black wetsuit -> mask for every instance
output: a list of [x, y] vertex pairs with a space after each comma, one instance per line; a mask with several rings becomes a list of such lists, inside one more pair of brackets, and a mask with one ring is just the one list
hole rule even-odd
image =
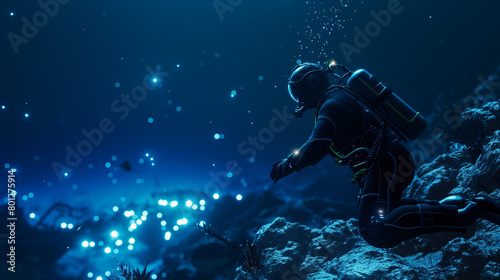
[[[420, 235], [442, 231], [454, 231], [465, 232], [467, 226], [459, 219], [457, 205], [441, 205], [438, 201], [420, 200], [408, 198], [401, 198], [402, 191], [413, 181], [415, 166], [411, 153], [399, 142], [389, 142], [382, 146], [382, 150], [372, 168], [363, 175], [357, 181], [361, 189], [358, 204], [359, 227], [361, 234], [367, 242], [376, 247], [392, 247], [403, 241]], [[367, 139], [361, 140], [375, 120], [370, 117], [366, 110], [354, 101], [342, 90], [331, 88], [319, 102], [317, 114], [317, 121], [311, 136], [295, 155], [289, 157], [288, 161], [295, 171], [318, 162], [329, 153], [333, 153], [330, 148], [332, 142], [336, 151], [345, 154], [353, 150], [352, 144], [359, 144]], [[353, 166], [355, 162], [346, 162], [354, 172], [359, 170]]]

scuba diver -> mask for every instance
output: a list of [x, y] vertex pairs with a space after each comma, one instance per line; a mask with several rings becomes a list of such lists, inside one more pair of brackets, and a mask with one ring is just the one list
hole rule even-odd
[[[358, 184], [360, 188], [358, 199], [358, 215], [360, 234], [372, 247], [389, 248], [416, 236], [444, 231], [453, 231], [465, 233], [466, 229], [480, 217], [500, 225], [500, 205], [488, 197], [476, 197], [468, 199], [458, 196], [450, 196], [438, 201], [401, 198], [403, 191], [414, 180], [415, 166], [412, 155], [400, 142], [419, 137], [426, 125], [425, 119], [402, 100], [388, 87], [381, 83], [366, 71], [361, 69], [354, 72], [330, 59], [326, 68], [314, 63], [304, 63], [296, 66], [288, 82], [288, 92], [298, 104], [293, 115], [299, 120], [305, 111], [316, 108], [315, 125], [311, 136], [301, 148], [273, 166], [270, 176], [275, 183], [280, 179], [304, 168], [317, 163], [329, 154], [341, 165], [348, 165], [354, 173], [352, 182]], [[338, 82], [332, 85], [328, 76], [330, 72]], [[341, 69], [342, 75], [335, 73], [334, 69]]]

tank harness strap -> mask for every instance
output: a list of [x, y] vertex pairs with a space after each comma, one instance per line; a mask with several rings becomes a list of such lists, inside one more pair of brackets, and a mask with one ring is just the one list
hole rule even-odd
[[431, 206], [428, 204], [417, 204], [418, 208], [419, 207], [421, 215], [421, 223], [424, 229], [425, 228], [432, 228], [433, 226], [432, 213]]

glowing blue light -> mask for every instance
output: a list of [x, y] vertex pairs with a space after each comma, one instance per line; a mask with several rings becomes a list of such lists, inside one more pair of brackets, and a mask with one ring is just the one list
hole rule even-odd
[[117, 238], [119, 234], [118, 233], [115, 229], [114, 231], [113, 231], [110, 233], [111, 237], [116, 238]]
[[234, 98], [235, 97], [237, 93], [236, 90], [232, 90], [231, 93], [231, 98]]
[[173, 228], [174, 231], [178, 231], [179, 230], [179, 226], [177, 225], [176, 224]]
[[203, 211], [205, 210], [205, 206], [200, 206], [200, 210]]
[[242, 195], [240, 194], [239, 193], [236, 197], [236, 199], [239, 200], [237, 201], [242, 200]]
[[29, 217], [32, 219], [34, 219], [36, 217], [35, 213], [30, 213]]
[[150, 123], [150, 124], [154, 122], [154, 120], [151, 116], [149, 119], [148, 117], [148, 123]]
[[118, 82], [116, 82], [115, 85], [116, 88], [120, 87], [120, 83]]
[[198, 206], [197, 205], [193, 205], [192, 208], [193, 210], [197, 210]]
[[170, 204], [171, 207], [176, 207], [178, 204], [178, 202], [174, 200], [174, 202], [173, 200]]
[[24, 116], [26, 117], [24, 118], [26, 118], [30, 117], [29, 116], [28, 112], [27, 114], [26, 112]]
[[110, 168], [111, 167], [111, 163], [107, 162], [106, 161], [105, 166], [106, 168]]
[[139, 161], [140, 164], [143, 164], [144, 163], [144, 159], [142, 158], [140, 158]]
[[7, 107], [4, 105], [3, 104], [1, 108], [4, 109]]
[[162, 220], [164, 221], [161, 221], [161, 226], [166, 226], [167, 222], [166, 224], [166, 221]]
[[152, 157], [149, 159], [152, 161], [155, 159]]
[[128, 250], [133, 250], [133, 245], [128, 245], [127, 249], [128, 247]]
[[92, 272], [88, 272], [87, 276], [88, 278], [92, 278], [93, 277], [93, 273]]
[[100, 217], [99, 219], [99, 215], [98, 217], [97, 215], [93, 217], [93, 219], [95, 222], [99, 221]]
[[34, 193], [30, 192], [28, 195], [29, 198], [33, 198], [34, 197]]
[[220, 134], [216, 133], [215, 135], [214, 133], [214, 139], [218, 140], [219, 138], [220, 140]]
[[233, 173], [232, 172], [228, 172], [227, 175], [228, 178], [232, 178], [233, 177]]
[[111, 252], [111, 248], [110, 247], [106, 247], [104, 250], [105, 253], [108, 254]]
[[[98, 244], [98, 246], [102, 247], [104, 244], [104, 242], [103, 241], [99, 241]], [[91, 244], [93, 243], [92, 241]]]
[[70, 222], [67, 226], [68, 229], [73, 229], [74, 225], [71, 223]]
[[165, 240], [170, 240], [171, 238], [171, 231], [170, 233], [169, 231], [165, 233], [165, 238], [164, 236]]
[[82, 247], [88, 248], [87, 247], [89, 246], [89, 242], [87, 241], [83, 241], [82, 243]]
[[9, 163], [5, 163], [4, 167], [7, 169], [10, 168], [10, 164]]
[[186, 204], [187, 207], [191, 207], [193, 204], [194, 203], [190, 200], [187, 200], [185, 204]]
[[157, 279], [157, 275], [156, 274], [152, 274], [151, 277], [152, 280], [156, 280]]
[[143, 216], [147, 216], [148, 214], [148, 213], [145, 209], [142, 213]]
[[149, 153], [147, 153], [146, 152], [145, 157], [149, 157]]
[[133, 238], [129, 238], [129, 242], [130, 244], [134, 244], [135, 243], [135, 239]]
[[180, 64], [175, 65], [178, 67], [176, 68], [180, 68]]
[[213, 198], [217, 200], [218, 198], [219, 200], [219, 194], [217, 193], [216, 192], [213, 196]]
[[205, 200], [200, 200], [199, 204], [201, 205], [205, 205], [206, 201], [205, 203]]
[[263, 81], [264, 77], [263, 76], [259, 76], [258, 79], [259, 81]]
[[[89, 246], [91, 247], [95, 247], [95, 242], [91, 241], [90, 243], [89, 241]], [[98, 246], [103, 246], [103, 242], [101, 240], [99, 243], [100, 245]]]
[[116, 246], [121, 246], [123, 243], [123, 241], [121, 240], [117, 240], [115, 243]]
[[12, 12], [11, 11], [10, 16], [14, 16], [14, 13]]
[[299, 58], [296, 62], [297, 64], [301, 64], [302, 62]]
[[162, 213], [157, 213], [157, 218], [160, 218], [158, 219], [162, 218]]
[[22, 199], [25, 201], [28, 200], [28, 196], [27, 195], [23, 195]]
[[157, 83], [158, 81], [158, 79], [156, 78], [154, 78], [152, 79], [153, 83]]
[[224, 139], [225, 135], [224, 134], [220, 134], [220, 139]]
[[105, 276], [109, 277], [111, 274], [111, 272], [110, 271], [106, 271], [105, 274]]
[[119, 208], [118, 206], [114, 206], [113, 209], [114, 212], [116, 212], [120, 209]]
[[204, 227], [206, 223], [204, 222], [206, 221], [200, 221], [198, 225], [200, 227]]
[[182, 109], [182, 107], [181, 106], [177, 106], [176, 109], [176, 111], [180, 112]]
[[111, 157], [112, 161], [116, 161], [117, 159], [117, 157], [115, 156], [113, 156]]
[[67, 225], [64, 221], [62, 224], [61, 222], [61, 228], [65, 229], [66, 227], [67, 229]]
[[250, 158], [249, 161], [250, 163], [254, 163], [255, 162], [255, 158]]

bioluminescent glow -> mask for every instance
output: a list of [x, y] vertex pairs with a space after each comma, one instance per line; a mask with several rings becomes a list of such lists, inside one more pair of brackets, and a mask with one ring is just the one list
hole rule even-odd
[[111, 253], [111, 248], [110, 247], [106, 247], [104, 250], [105, 253], [107, 254]]
[[162, 216], [162, 213], [157, 213], [157, 218], [160, 218], [158, 219], [162, 218], [163, 214]]
[[177, 112], [179, 112], [183, 109], [182, 108], [181, 106], [177, 106], [176, 109]]
[[120, 87], [120, 83], [118, 82], [116, 82], [115, 85], [116, 88]]
[[67, 228], [67, 223], [63, 222], [62, 222], [60, 226], [62, 226], [60, 227], [64, 229]]
[[165, 237], [165, 240], [170, 240], [171, 238], [171, 232], [166, 232], [165, 235], [164, 239]]
[[134, 246], [133, 248], [133, 245], [128, 245], [127, 249], [128, 247], [128, 250], [133, 250]]
[[119, 211], [119, 207], [118, 206], [114, 206], [113, 209], [114, 213], [115, 212]]
[[106, 168], [110, 168], [111, 167], [111, 163], [110, 162], [106, 162], [105, 165]]
[[[92, 241], [90, 242], [89, 243], [90, 248], [91, 247], [95, 247], [95, 243], [96, 242]], [[103, 242], [102, 244], [99, 246], [103, 246]], [[100, 244], [102, 242], [101, 240]]]
[[204, 227], [206, 223], [205, 221], [200, 221], [198, 224], [199, 227]]
[[87, 275], [88, 278], [92, 278], [93, 277], [93, 273], [92, 272], [88, 272]]
[[174, 202], [173, 200], [170, 204], [171, 207], [175, 207], [178, 206], [178, 202], [174, 200]]
[[116, 240], [115, 243], [116, 246], [121, 246], [123, 243], [123, 241], [119, 239], [120, 240]]
[[164, 220], [162, 220], [160, 224], [162, 225], [160, 226], [166, 226], [167, 222]]
[[3, 110], [7, 108], [5, 107], [7, 106], [3, 105], [1, 107]]
[[30, 117], [29, 116], [28, 112], [27, 114], [26, 112], [24, 116], [26, 117], [24, 118], [26, 118]]
[[68, 229], [73, 229], [74, 225], [71, 223], [70, 222], [67, 226]]
[[112, 230], [114, 231], [111, 231], [110, 236], [113, 238], [117, 238], [119, 234], [116, 230]]
[[177, 225], [176, 224], [173, 228], [174, 231], [178, 231], [179, 230], [179, 226]]
[[124, 214], [126, 217], [130, 217], [134, 215], [136, 213], [132, 210], [128, 210], [130, 211], [125, 211]]
[[263, 76], [259, 76], [258, 79], [259, 81], [263, 81], [264, 77]]
[[233, 173], [232, 172], [228, 172], [227, 175], [228, 178], [232, 178], [233, 177]]
[[83, 241], [82, 243], [82, 247], [87, 248], [89, 246], [89, 242], [87, 241]]
[[192, 206], [193, 211], [194, 210], [197, 210], [198, 208], [198, 204], [197, 206], [196, 204]]
[[237, 93], [236, 90], [232, 90], [231, 93], [231, 98], [234, 98], [235, 97]]
[[128, 242], [131, 244], [134, 244], [135, 243], [135, 239], [133, 238], [129, 238]]
[[236, 197], [236, 199], [239, 200], [237, 201], [242, 200], [242, 195], [240, 194], [239, 193]]
[[141, 225], [143, 221], [140, 219], [139, 218], [136, 222], [137, 225]]
[[206, 200], [200, 200], [199, 204], [203, 206], [203, 204], [204, 206], [206, 202], [204, 201]]
[[34, 219], [36, 217], [35, 213], [30, 213], [29, 217], [32, 219]]
[[187, 200], [185, 204], [187, 207], [191, 207], [193, 204], [194, 203], [190, 200]]
[[219, 200], [219, 196], [220, 197], [218, 193], [214, 193], [213, 196], [213, 198], [217, 200], [218, 198]]
[[151, 117], [148, 118], [148, 123], [150, 123], [150, 124], [154, 122], [154, 119]]

